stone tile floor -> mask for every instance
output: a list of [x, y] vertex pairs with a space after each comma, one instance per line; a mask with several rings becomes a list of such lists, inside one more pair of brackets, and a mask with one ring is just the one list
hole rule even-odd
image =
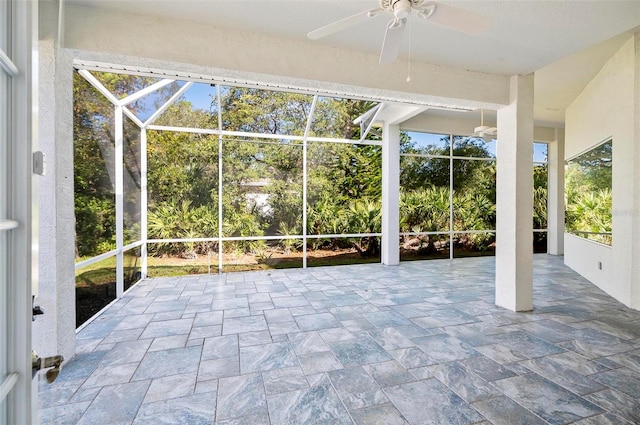
[[561, 258], [537, 254], [534, 259], [534, 312], [514, 313], [494, 306], [494, 258], [481, 258], [403, 263], [399, 266], [361, 265], [147, 279], [136, 286], [77, 335], [77, 356], [67, 363], [54, 385], [40, 384], [41, 422], [60, 424], [368, 424], [640, 424], [640, 313], [624, 307], [563, 265]]

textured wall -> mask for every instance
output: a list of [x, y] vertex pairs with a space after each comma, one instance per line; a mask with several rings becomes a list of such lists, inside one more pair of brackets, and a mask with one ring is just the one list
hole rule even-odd
[[[631, 37], [594, 78], [566, 111], [566, 137], [565, 158], [571, 158], [608, 139], [613, 138], [613, 243], [611, 247], [568, 236], [565, 251], [565, 263], [620, 301], [635, 308], [640, 308], [638, 300], [631, 302], [632, 287], [636, 289], [640, 282], [636, 277], [632, 278], [632, 267], [640, 261], [636, 253], [640, 240], [636, 236], [639, 211], [633, 207], [639, 195], [638, 180], [632, 176], [637, 175], [640, 164], [635, 153], [640, 142], [637, 135], [637, 123], [640, 119], [640, 115], [635, 103], [640, 87], [635, 85], [637, 56], [635, 38]], [[602, 262], [602, 270], [598, 270], [598, 262]]]
[[33, 347], [42, 357], [62, 353], [68, 360], [75, 354], [75, 281], [74, 264], [75, 258], [74, 242], [75, 226], [73, 185], [72, 101], [72, 73], [70, 57], [63, 52], [55, 53], [54, 40], [42, 40], [39, 45], [39, 148], [46, 156], [46, 175], [39, 178], [39, 212], [40, 250], [38, 299], [45, 312], [45, 316], [39, 316], [33, 324]]

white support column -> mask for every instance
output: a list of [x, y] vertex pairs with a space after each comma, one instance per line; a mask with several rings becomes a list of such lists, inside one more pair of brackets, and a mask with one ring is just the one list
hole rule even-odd
[[390, 125], [385, 123], [383, 129], [382, 163], [382, 254], [381, 258], [384, 265], [399, 265], [399, 196], [400, 158], [399, 154], [400, 138], [400, 134], [399, 125]]
[[532, 228], [533, 192], [532, 172], [533, 140], [533, 102], [534, 74], [524, 76], [512, 76], [510, 82], [510, 105], [498, 110], [497, 116], [498, 132], [497, 161], [497, 223], [495, 303], [499, 306], [514, 311], [528, 311], [533, 309], [532, 279], [533, 241]]
[[119, 251], [116, 257], [116, 298], [122, 298], [124, 291], [124, 263], [123, 259], [124, 233], [123, 221], [124, 215], [124, 200], [123, 196], [124, 192], [123, 167], [123, 135], [124, 131], [123, 124], [123, 111], [121, 106], [115, 108], [115, 190], [116, 249]]
[[307, 240], [308, 242], [307, 233], [307, 222], [308, 218], [307, 214], [308, 182], [308, 138], [311, 130], [314, 114], [318, 99], [318, 95], [314, 95], [307, 121], [303, 141], [303, 157], [302, 161], [303, 165], [302, 202], [302, 233], [303, 237], [302, 241], [303, 257], [303, 268], [307, 268]]
[[39, 269], [38, 300], [45, 313], [33, 322], [33, 348], [42, 356], [61, 354], [69, 361], [75, 354], [76, 307], [75, 302], [75, 237], [73, 145], [73, 72], [72, 59], [67, 50], [56, 48], [56, 41], [50, 37], [39, 41], [39, 106], [38, 129], [39, 149], [44, 152], [46, 160], [45, 175], [37, 178], [39, 189], [39, 209], [33, 213], [39, 219]]
[[147, 132], [146, 128], [141, 128], [140, 139], [141, 146], [140, 157], [140, 164], [141, 174], [140, 178], [141, 182], [140, 205], [140, 240], [142, 241], [141, 252], [141, 278], [146, 278], [148, 274], [148, 247], [147, 243], [148, 237], [148, 192], [147, 188], [148, 182], [147, 176], [148, 170], [147, 145]]
[[[223, 242], [222, 240], [223, 234], [223, 159], [222, 161], [223, 153], [223, 137], [221, 132], [218, 137], [218, 274], [223, 273]], [[218, 130], [222, 131], [222, 115], [221, 96], [220, 85], [216, 84], [216, 99], [218, 110]]]
[[636, 309], [640, 309], [640, 183], [640, 149], [637, 148], [640, 146], [640, 31], [635, 33], [634, 38], [635, 49], [634, 108], [633, 115], [635, 119], [633, 131], [634, 144], [636, 148], [634, 151], [633, 197], [632, 236], [631, 258], [632, 270], [631, 269], [630, 307]]
[[554, 141], [548, 144], [548, 192], [547, 209], [548, 213], [547, 226], [548, 231], [547, 236], [548, 253], [552, 255], [564, 255], [564, 223], [565, 219], [564, 210], [564, 129], [555, 129], [555, 136]]

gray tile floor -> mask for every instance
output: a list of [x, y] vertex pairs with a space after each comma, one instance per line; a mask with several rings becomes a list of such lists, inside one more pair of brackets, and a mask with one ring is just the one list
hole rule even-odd
[[398, 267], [364, 265], [146, 279], [77, 335], [77, 356], [66, 365], [54, 385], [40, 384], [40, 412], [43, 423], [70, 424], [382, 424], [640, 424], [640, 313], [626, 308], [564, 266], [561, 258], [538, 254], [535, 258], [535, 310], [531, 313], [512, 313], [493, 305], [494, 259], [484, 258], [403, 263]]

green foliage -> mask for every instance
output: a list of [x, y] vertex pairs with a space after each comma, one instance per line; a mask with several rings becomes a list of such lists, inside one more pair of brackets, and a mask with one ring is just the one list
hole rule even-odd
[[221, 102], [223, 113], [223, 129], [233, 131], [302, 136], [304, 132], [312, 101], [312, 96], [308, 95], [237, 87], [231, 87], [224, 94]]
[[[115, 178], [114, 107], [109, 101], [78, 74], [74, 73], [73, 101], [74, 161], [74, 181], [76, 224], [76, 254], [82, 256], [99, 254], [115, 248], [115, 197], [114, 192]], [[134, 193], [139, 193], [140, 183], [139, 132], [131, 127], [125, 119], [125, 139], [124, 176], [126, 189], [125, 202], [130, 205], [135, 202], [136, 196], [130, 197]], [[122, 98], [155, 82], [155, 79], [121, 74], [97, 73], [102, 83], [118, 98]], [[129, 235], [135, 237], [138, 230], [135, 223], [139, 221], [139, 212], [134, 208], [125, 208], [125, 218]], [[163, 102], [176, 89], [176, 85], [169, 85], [160, 91], [156, 98], [157, 102]], [[134, 113], [140, 113], [148, 107], [143, 101], [139, 100], [128, 106]]]
[[[240, 237], [263, 236], [263, 231], [260, 226], [257, 219], [256, 214], [240, 210], [235, 210], [230, 213], [223, 223], [223, 236], [230, 237]], [[263, 240], [256, 240], [254, 241], [234, 241], [225, 243], [225, 250], [229, 249], [234, 252], [241, 253], [247, 252], [254, 253], [259, 252], [267, 246]]]
[[610, 189], [602, 189], [596, 192], [585, 192], [575, 196], [572, 203], [567, 205], [566, 216], [566, 225], [567, 231], [592, 240], [611, 245], [612, 219], [612, 193]]
[[[218, 233], [218, 215], [217, 208], [208, 206], [193, 207], [190, 199], [181, 201], [171, 201], [163, 203], [148, 212], [148, 235], [150, 239], [200, 238], [207, 238]], [[151, 244], [148, 251], [152, 255], [172, 255], [190, 258], [199, 254], [206, 254], [217, 247], [217, 242], [195, 242], [193, 243], [165, 243]]]
[[547, 229], [547, 193], [548, 171], [547, 165], [534, 165], [533, 181], [534, 179], [533, 187], [534, 191], [533, 198], [533, 229]]
[[566, 231], [582, 237], [611, 245], [612, 219], [612, 140], [591, 150], [569, 162], [566, 168], [565, 177]]
[[[301, 239], [284, 239], [281, 241], [281, 245], [285, 253], [296, 252], [302, 249], [303, 244]], [[279, 236], [280, 235], [284, 236], [291, 235], [295, 235], [299, 234], [296, 228], [289, 228], [286, 223], [281, 222], [277, 232]]]
[[75, 209], [76, 223], [76, 232], [83, 237], [76, 246], [77, 256], [93, 256], [97, 253], [107, 252], [115, 248], [115, 201], [113, 197], [112, 198], [81, 195], [76, 195]]
[[[302, 234], [303, 220], [303, 148], [300, 142], [288, 140], [284, 134], [302, 136], [311, 110], [312, 96], [245, 88], [222, 88], [223, 129], [284, 136], [267, 140], [263, 138], [221, 139], [216, 136], [183, 132], [147, 130], [148, 174], [148, 235], [150, 239], [217, 238], [220, 232], [218, 190], [222, 183], [222, 237], [252, 237]], [[433, 158], [424, 155], [449, 155], [451, 150], [433, 146], [419, 148], [406, 133], [401, 133], [401, 152], [420, 156], [402, 156], [400, 217], [401, 232], [448, 232], [451, 226], [455, 230], [483, 230], [495, 228], [495, 161]], [[307, 231], [308, 235], [368, 233], [381, 233], [382, 147], [352, 143], [309, 142], [307, 150]], [[75, 169], [78, 254], [90, 256], [114, 246], [114, 202], [113, 107], [82, 78], [76, 77], [75, 93]], [[373, 107], [374, 102], [318, 98], [310, 132], [314, 136], [359, 140], [361, 129], [352, 120]], [[125, 132], [125, 222], [127, 241], [139, 238], [139, 199], [135, 195], [140, 187], [140, 133], [129, 125]], [[182, 100], [170, 106], [157, 120], [156, 124], [200, 128], [218, 128], [217, 104], [208, 111], [195, 109], [190, 102]], [[365, 258], [374, 258], [380, 254], [380, 237], [345, 238], [309, 238], [311, 249], [355, 249]], [[178, 256], [191, 259], [219, 250], [217, 242], [152, 243], [148, 250], [154, 256]], [[100, 77], [119, 98], [150, 84], [150, 79], [106, 73]], [[493, 158], [486, 145], [481, 139], [453, 137], [453, 155], [468, 158]], [[224, 241], [224, 252], [254, 253], [267, 262], [274, 242], [254, 241]], [[538, 173], [534, 199], [536, 224], [546, 225], [546, 180]], [[457, 243], [473, 249], [488, 249], [492, 236], [474, 234], [459, 237]], [[288, 253], [302, 249], [300, 238], [279, 240], [279, 248]], [[427, 253], [436, 250], [438, 236], [419, 237], [420, 250]], [[139, 100], [132, 108], [137, 115], [151, 106]], [[175, 87], [157, 96], [156, 106], [169, 96]], [[451, 167], [454, 177], [452, 194], [449, 183]], [[452, 223], [449, 210], [452, 199], [454, 212]], [[219, 169], [220, 161], [223, 165], [221, 183]], [[370, 134], [369, 139], [380, 138]]]
[[439, 187], [431, 186], [431, 187], [402, 192], [400, 198], [400, 228], [401, 232], [414, 232], [418, 229], [417, 231], [422, 232], [449, 231], [449, 226], [450, 216], [449, 212], [450, 194], [448, 187]]
[[159, 125], [192, 128], [217, 128], [218, 124], [217, 116], [212, 113], [194, 108], [190, 101], [184, 100], [177, 100], [167, 108], [165, 112], [156, 119], [152, 124]]

